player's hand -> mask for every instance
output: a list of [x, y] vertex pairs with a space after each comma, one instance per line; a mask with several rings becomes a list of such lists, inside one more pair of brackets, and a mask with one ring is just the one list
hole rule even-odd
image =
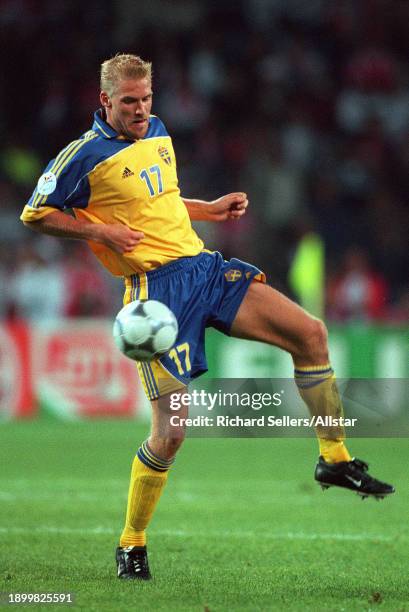
[[223, 196], [215, 200], [210, 204], [209, 211], [212, 221], [224, 221], [230, 219], [240, 219], [245, 214], [248, 203], [247, 194], [240, 192], [235, 193], [231, 193]]
[[143, 232], [133, 230], [122, 224], [108, 224], [103, 226], [99, 225], [98, 227], [103, 229], [103, 235], [101, 241], [110, 249], [119, 254], [128, 253], [132, 252], [144, 237]]

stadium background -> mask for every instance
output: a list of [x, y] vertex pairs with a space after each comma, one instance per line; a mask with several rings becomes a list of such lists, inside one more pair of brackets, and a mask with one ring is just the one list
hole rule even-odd
[[[409, 251], [407, 247], [409, 143], [408, 3], [377, 0], [350, 2], [255, 0], [209, 2], [156, 0], [152, 2], [22, 2], [1, 3], [0, 24], [8, 58], [0, 76], [3, 95], [0, 103], [3, 138], [0, 151], [1, 237], [0, 279], [6, 290], [0, 293], [0, 317], [8, 323], [25, 320], [37, 328], [61, 320], [88, 320], [89, 337], [93, 333], [90, 325], [97, 317], [111, 318], [121, 305], [123, 283], [108, 276], [81, 243], [34, 235], [17, 220], [44, 166], [64, 145], [88, 129], [98, 102], [98, 72], [101, 61], [119, 51], [133, 51], [154, 61], [154, 110], [164, 121], [174, 138], [182, 193], [188, 197], [212, 198], [232, 190], [247, 191], [252, 206], [242, 222], [197, 226], [208, 247], [222, 251], [226, 258], [237, 255], [263, 268], [273, 286], [298, 299], [299, 295], [289, 273], [301, 237], [314, 231], [325, 247], [325, 315], [329, 325], [334, 324], [333, 353], [339, 376], [408, 376], [403, 330], [409, 320]], [[251, 366], [249, 376], [290, 376], [291, 361], [269, 349], [253, 347], [234, 348], [222, 338], [210, 337], [211, 376], [244, 376], [220, 357], [235, 351], [235, 363], [245, 363], [240, 354], [265, 355], [264, 364]], [[75, 350], [58, 358], [56, 348], [48, 360], [57, 368], [56, 361], [73, 363]], [[310, 281], [315, 277], [307, 263], [300, 275]], [[316, 280], [311, 292], [318, 295], [320, 280]], [[9, 403], [10, 388], [2, 405], [5, 412]], [[269, 373], [267, 360], [278, 361]], [[50, 353], [42, 346], [33, 352]]]
[[[369, 0], [329, 2], [322, 0], [220, 0], [216, 3], [196, 0], [96, 1], [1, 0], [0, 23], [4, 54], [1, 73], [0, 123], [3, 137], [0, 147], [1, 245], [0, 416], [6, 418], [18, 413], [38, 419], [6, 424], [0, 430], [4, 463], [3, 501], [8, 502], [2, 533], [16, 547], [26, 524], [13, 503], [23, 471], [30, 485], [23, 505], [35, 504], [35, 516], [45, 513], [47, 495], [38, 503], [37, 477], [43, 490], [67, 471], [78, 477], [70, 489], [78, 494], [81, 461], [97, 474], [99, 459], [115, 431], [125, 443], [121, 468], [101, 462], [109, 479], [126, 489], [127, 465], [143, 425], [135, 425], [136, 440], [128, 425], [91, 422], [68, 426], [73, 452], [80, 453], [85, 439], [95, 463], [80, 454], [61, 464], [53, 439], [64, 447], [66, 432], [44, 414], [71, 417], [77, 413], [132, 414], [143, 404], [130, 364], [111, 355], [109, 326], [122, 301], [122, 282], [108, 277], [80, 243], [37, 236], [17, 220], [46, 162], [63, 146], [89, 128], [93, 112], [98, 106], [98, 74], [100, 62], [117, 52], [134, 52], [154, 62], [154, 110], [165, 122], [174, 140], [181, 190], [186, 197], [212, 198], [232, 190], [247, 191], [251, 205], [244, 221], [197, 228], [209, 247], [250, 261], [265, 270], [272, 285], [297, 298], [288, 275], [301, 238], [312, 231], [325, 246], [325, 317], [330, 327], [338, 376], [408, 377], [407, 343], [409, 320], [408, 180], [409, 174], [409, 5], [406, 1]], [[209, 341], [211, 376], [288, 376], [292, 369], [288, 359], [269, 349], [212, 336]], [[242, 453], [225, 444], [218, 451], [235, 479], [229, 461]], [[397, 451], [390, 442], [384, 472], [396, 467]], [[66, 539], [72, 538], [75, 515], [65, 518]], [[304, 451], [281, 449], [284, 458], [303, 457]], [[268, 609], [268, 592], [250, 609]], [[377, 603], [376, 585], [361, 597]], [[111, 495], [116, 521], [123, 506]], [[252, 460], [266, 451], [265, 442], [260, 442]], [[100, 434], [100, 446], [93, 448], [93, 430]], [[41, 529], [34, 540], [34, 561], [41, 537]], [[314, 522], [313, 503], [305, 515]], [[386, 518], [378, 527], [385, 536]], [[207, 447], [195, 451], [204, 459]], [[44, 465], [34, 458], [44, 452]], [[301, 483], [298, 494], [310, 493]], [[400, 512], [388, 517], [395, 524]]]

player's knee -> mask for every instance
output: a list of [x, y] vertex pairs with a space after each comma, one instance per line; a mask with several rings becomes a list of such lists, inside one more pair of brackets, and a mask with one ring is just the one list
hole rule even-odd
[[315, 358], [321, 362], [323, 359], [328, 361], [328, 334], [327, 329], [325, 325], [322, 321], [317, 319], [313, 319], [311, 330], [311, 334], [309, 338], [309, 351], [313, 354]]
[[168, 437], [165, 441], [165, 449], [166, 459], [170, 459], [174, 457], [181, 446], [184, 440], [185, 434], [180, 433], [176, 436], [172, 436]]
[[314, 324], [314, 331], [313, 331], [315, 343], [321, 347], [327, 348], [328, 338], [328, 331], [326, 326], [324, 322], [318, 319], [315, 319]]
[[152, 450], [159, 458], [167, 461], [174, 457], [181, 446], [183, 442], [185, 436], [184, 431], [181, 429], [175, 434], [168, 433], [167, 435], [156, 436], [158, 435], [152, 435], [149, 441], [150, 446]]
[[303, 338], [302, 346], [303, 354], [317, 363], [328, 359], [328, 334], [326, 326], [321, 320], [311, 317], [307, 323], [306, 326]]

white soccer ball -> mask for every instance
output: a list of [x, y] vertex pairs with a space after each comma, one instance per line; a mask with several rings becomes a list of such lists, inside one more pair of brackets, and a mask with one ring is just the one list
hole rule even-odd
[[168, 352], [175, 343], [178, 332], [178, 323], [172, 311], [164, 304], [155, 300], [136, 300], [123, 307], [116, 316], [113, 328], [113, 335], [115, 343], [122, 353], [131, 359], [138, 361], [150, 361]]

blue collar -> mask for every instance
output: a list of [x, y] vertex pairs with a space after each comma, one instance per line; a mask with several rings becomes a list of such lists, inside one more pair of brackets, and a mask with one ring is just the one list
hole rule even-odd
[[[117, 139], [122, 137], [104, 120], [105, 114], [104, 110], [100, 108], [94, 114], [94, 121], [92, 129], [105, 139]], [[154, 115], [150, 115], [148, 129], [146, 134], [142, 140], [143, 140], [158, 136], [168, 136], [166, 129], [158, 117]], [[124, 139], [129, 142], [133, 142], [133, 140]]]
[[104, 138], [109, 139], [113, 139], [118, 137], [118, 133], [103, 119], [103, 111], [100, 107], [94, 114], [94, 121], [92, 129], [98, 133]]

